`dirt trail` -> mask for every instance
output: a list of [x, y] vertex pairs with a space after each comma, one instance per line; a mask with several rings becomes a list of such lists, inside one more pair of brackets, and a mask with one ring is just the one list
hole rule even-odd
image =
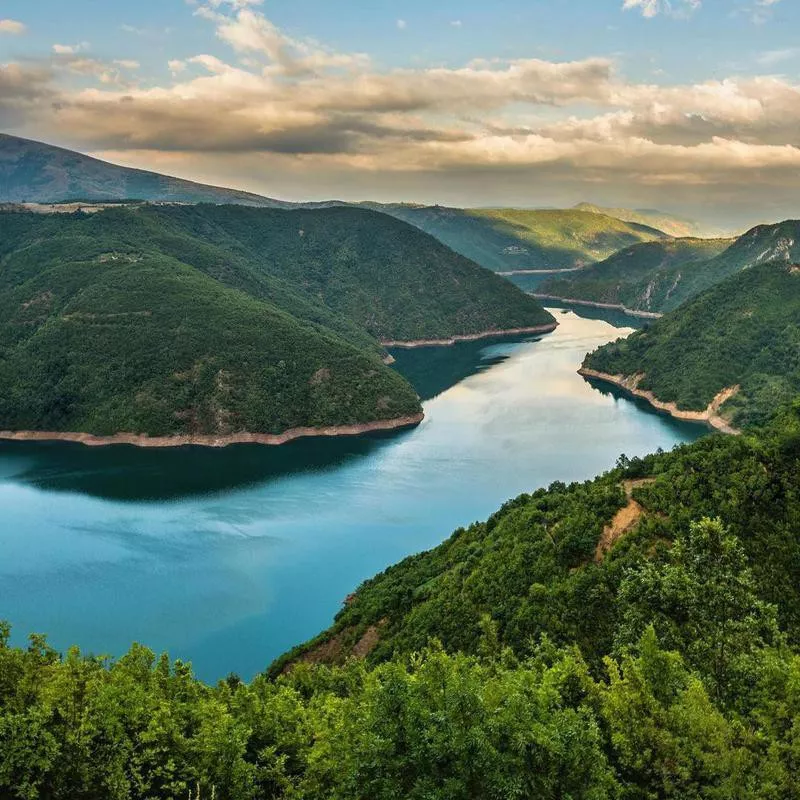
[[594, 563], [600, 563], [616, 542], [633, 529], [645, 513], [643, 507], [632, 497], [633, 489], [652, 483], [655, 479], [648, 478], [644, 479], [623, 481], [623, 485], [628, 501], [627, 505], [618, 511], [610, 524], [605, 527], [596, 548], [594, 559]]

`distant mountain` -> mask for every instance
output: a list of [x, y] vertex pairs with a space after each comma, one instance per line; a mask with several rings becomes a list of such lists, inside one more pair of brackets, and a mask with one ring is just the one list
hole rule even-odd
[[629, 387], [652, 392], [659, 401], [676, 404], [678, 409], [702, 411], [717, 398], [726, 399], [718, 411], [737, 428], [765, 422], [781, 404], [800, 394], [800, 267], [785, 259], [767, 261], [739, 271], [643, 330], [599, 349], [587, 357], [583, 367], [611, 376], [624, 377]]
[[419, 418], [420, 402], [411, 385], [383, 363], [379, 340], [438, 339], [509, 329], [554, 326], [554, 320], [533, 299], [412, 227], [387, 216], [362, 209], [340, 208], [318, 211], [286, 211], [232, 206], [139, 204], [88, 213], [48, 214], [5, 211], [0, 221], [0, 430], [194, 437], [228, 437], [242, 434], [279, 435], [294, 429], [404, 424]]
[[603, 259], [623, 248], [641, 242], [669, 238], [662, 231], [637, 223], [625, 222], [606, 215], [577, 210], [460, 209], [435, 206], [417, 206], [405, 204], [368, 204], [373, 208], [401, 219], [432, 235], [453, 249], [489, 269], [500, 272], [520, 270], [552, 270], [582, 267]]
[[773, 261], [788, 263], [800, 263], [800, 221], [789, 220], [777, 224], [757, 226], [735, 240], [682, 240], [658, 246], [633, 247], [579, 273], [552, 277], [538, 286], [537, 293], [582, 300], [617, 303], [639, 311], [659, 312], [668, 311], [739, 271], [758, 264]]
[[687, 238], [655, 241], [637, 244], [622, 250], [603, 261], [588, 267], [580, 272], [549, 277], [537, 286], [536, 293], [570, 299], [614, 305], [645, 312], [659, 312], [672, 307], [676, 290], [684, 276], [694, 269], [702, 269], [699, 265], [718, 255], [730, 246], [732, 240], [723, 240]]
[[611, 216], [624, 221], [633, 222], [657, 228], [674, 237], [682, 238], [689, 237], [720, 237], [721, 231], [709, 230], [692, 220], [674, 215], [654, 209], [636, 209], [605, 207], [585, 202], [576, 205], [574, 209]]
[[90, 201], [135, 199], [140, 200], [195, 203], [233, 203], [265, 207], [289, 207], [291, 204], [245, 192], [200, 184], [147, 171], [118, 166], [65, 149], [5, 134], [0, 134], [0, 203], [21, 203], [28, 202], [49, 203], [73, 200]]

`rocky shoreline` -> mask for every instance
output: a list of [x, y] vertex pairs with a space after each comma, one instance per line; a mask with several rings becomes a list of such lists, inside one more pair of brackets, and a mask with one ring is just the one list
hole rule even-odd
[[722, 405], [738, 393], [740, 387], [736, 386], [727, 388], [720, 391], [704, 411], [690, 411], [679, 409], [675, 403], [669, 403], [659, 400], [651, 391], [639, 389], [638, 386], [645, 374], [629, 376], [609, 374], [583, 367], [577, 371], [585, 378], [589, 378], [609, 383], [623, 390], [630, 395], [645, 400], [658, 410], [666, 413], [674, 418], [686, 421], [704, 423], [726, 434], [738, 435], [742, 432], [733, 427], [729, 422], [719, 415]]
[[621, 304], [614, 304], [560, 297], [546, 294], [532, 293], [533, 297], [540, 300], [548, 300], [577, 305], [619, 311], [634, 317], [649, 319], [658, 319], [662, 317], [663, 313], [641, 311], [629, 308]]
[[408, 349], [429, 346], [451, 346], [461, 342], [475, 341], [484, 339], [520, 335], [547, 333], [554, 331], [558, 326], [558, 321], [537, 326], [502, 330], [486, 331], [477, 334], [457, 335], [444, 339], [396, 340], [381, 340], [380, 344], [385, 347]]
[[39, 442], [60, 441], [72, 442], [94, 447], [125, 444], [145, 448], [159, 448], [197, 446], [220, 448], [236, 444], [255, 444], [278, 446], [300, 438], [354, 436], [373, 432], [399, 430], [419, 425], [424, 420], [424, 413], [420, 413], [399, 418], [352, 425], [320, 427], [303, 427], [291, 429], [279, 434], [240, 433], [228, 435], [182, 435], [158, 437], [126, 433], [104, 436], [75, 432], [19, 431], [0, 431], [0, 440], [17, 441], [35, 441]]

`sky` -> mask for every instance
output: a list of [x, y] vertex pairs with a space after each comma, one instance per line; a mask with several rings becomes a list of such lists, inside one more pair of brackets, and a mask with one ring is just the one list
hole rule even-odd
[[728, 229], [800, 215], [800, 2], [793, 0], [370, 0], [0, 0], [0, 129], [125, 164], [290, 200], [365, 199], [471, 206], [568, 206], [582, 201], [671, 211]]

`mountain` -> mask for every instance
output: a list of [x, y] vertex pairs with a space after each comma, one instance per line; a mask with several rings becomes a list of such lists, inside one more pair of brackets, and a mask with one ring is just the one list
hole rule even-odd
[[703, 262], [718, 255], [730, 246], [731, 240], [684, 238], [641, 243], [621, 250], [607, 259], [575, 273], [552, 276], [537, 284], [536, 293], [555, 297], [620, 306], [633, 310], [654, 313], [676, 305], [674, 295], [682, 277], [694, 270], [703, 269]]
[[634, 310], [654, 312], [668, 311], [741, 270], [770, 261], [780, 261], [786, 264], [800, 262], [800, 221], [788, 220], [775, 224], [757, 226], [731, 242], [724, 240], [683, 240], [663, 246], [663, 254], [660, 247], [636, 247], [618, 254], [578, 274], [553, 277], [538, 285], [537, 293], [583, 300], [618, 303]]
[[656, 401], [675, 405], [677, 411], [704, 411], [714, 404], [713, 412], [738, 428], [761, 424], [773, 414], [779, 406], [800, 393], [800, 268], [784, 261], [771, 261], [742, 270], [668, 314], [643, 331], [599, 349], [586, 358], [584, 367], [638, 392], [649, 392]]
[[377, 339], [442, 338], [507, 328], [553, 326], [553, 319], [532, 299], [408, 225], [368, 210], [282, 211], [231, 206], [133, 205], [90, 213], [60, 214], [0, 212], [0, 429], [83, 433], [108, 436], [120, 432], [152, 436], [227, 437], [245, 434], [278, 435], [297, 428], [404, 424], [420, 415], [419, 399], [406, 381], [382, 363], [383, 351]]
[[489, 269], [500, 272], [520, 270], [551, 270], [581, 267], [603, 259], [623, 248], [640, 242], [669, 238], [663, 232], [642, 224], [625, 222], [606, 215], [577, 210], [462, 209], [398, 204], [391, 205], [369, 204], [373, 208], [403, 220], [434, 236], [453, 249]]
[[574, 209], [610, 216], [624, 221], [636, 223], [653, 227], [677, 238], [692, 238], [712, 236], [719, 237], [720, 231], [708, 231], [693, 220], [687, 219], [660, 211], [656, 209], [639, 209], [617, 208], [599, 206], [591, 203], [584, 202], [576, 205]]
[[195, 203], [235, 203], [264, 207], [287, 207], [291, 204], [245, 192], [200, 184], [147, 171], [118, 166], [65, 149], [6, 134], [0, 134], [0, 203], [58, 203], [73, 200], [87, 201], [138, 200]]

